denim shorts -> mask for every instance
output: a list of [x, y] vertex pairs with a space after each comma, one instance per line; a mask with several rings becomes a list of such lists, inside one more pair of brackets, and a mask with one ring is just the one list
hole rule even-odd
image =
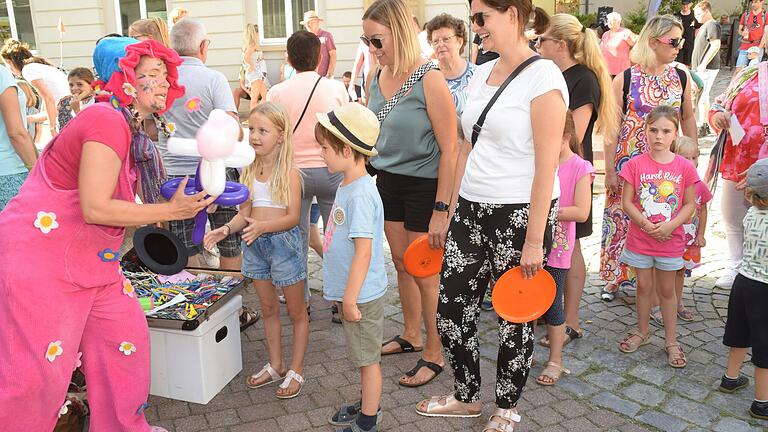
[[303, 256], [300, 229], [297, 226], [289, 230], [262, 234], [249, 246], [243, 242], [242, 274], [246, 277], [256, 280], [271, 280], [276, 287], [286, 287], [297, 283], [306, 279], [306, 268]]
[[543, 317], [547, 325], [554, 326], [558, 326], [565, 323], [564, 308], [564, 304], [563, 299], [568, 269], [564, 269], [545, 266], [545, 270], [552, 276], [556, 284], [556, 294], [553, 303]]
[[619, 261], [631, 267], [642, 269], [646, 269], [655, 268], [664, 271], [678, 271], [684, 267], [684, 261], [682, 257], [656, 257], [633, 252], [626, 248], [625, 247]]

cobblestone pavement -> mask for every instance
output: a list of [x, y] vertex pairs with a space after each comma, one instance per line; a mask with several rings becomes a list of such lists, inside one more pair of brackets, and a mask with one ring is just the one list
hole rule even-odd
[[[530, 378], [519, 404], [522, 421], [515, 431], [718, 431], [729, 432], [766, 430], [768, 423], [751, 419], [746, 413], [754, 393], [753, 384], [731, 396], [718, 392], [717, 387], [725, 367], [727, 350], [721, 343], [729, 291], [712, 288], [727, 259], [723, 228], [719, 214], [719, 203], [717, 193], [710, 212], [707, 234], [708, 245], [702, 252], [703, 265], [686, 282], [684, 302], [696, 315], [695, 322], [678, 324], [679, 340], [684, 346], [689, 362], [685, 369], [677, 370], [667, 366], [661, 330], [657, 329], [651, 343], [630, 355], [619, 353], [616, 342], [635, 324], [634, 293], [626, 293], [608, 304], [598, 298], [602, 284], [598, 276], [600, 226], [596, 225], [595, 234], [583, 243], [590, 276], [580, 308], [585, 337], [566, 346], [563, 361], [572, 374], [563, 377], [554, 387], [542, 387]], [[322, 284], [321, 261], [313, 254], [310, 263], [310, 285], [313, 290], [310, 344], [306, 358], [306, 384], [301, 396], [282, 402], [274, 397], [274, 386], [251, 391], [243, 385], [246, 375], [258, 371], [266, 361], [263, 327], [259, 323], [243, 333], [243, 371], [206, 406], [151, 396], [146, 414], [150, 422], [177, 432], [210, 431], [332, 431], [326, 420], [340, 404], [358, 399], [360, 390], [358, 371], [346, 360], [343, 333], [340, 326], [330, 322], [330, 310], [319, 294]], [[382, 431], [480, 431], [492, 409], [497, 337], [496, 314], [484, 311], [481, 320], [482, 394], [485, 401], [484, 416], [478, 419], [454, 420], [424, 418], [416, 414], [414, 406], [420, 399], [453, 391], [450, 368], [433, 382], [421, 388], [409, 389], [398, 386], [396, 379], [416, 363], [418, 353], [383, 357], [384, 385]], [[385, 337], [396, 335], [402, 323], [393, 267], [390, 261], [387, 265], [390, 283], [387, 299]], [[546, 359], [547, 351], [537, 345], [532, 376], [536, 377]], [[284, 350], [290, 354], [290, 325], [283, 309]], [[252, 291], [244, 296], [246, 304], [258, 308], [258, 300]], [[595, 195], [594, 209], [602, 209], [603, 195]], [[747, 364], [743, 372], [752, 379], [753, 368]], [[723, 89], [727, 78], [721, 77], [715, 89]], [[706, 165], [707, 151], [703, 151], [702, 165]], [[537, 336], [544, 333], [544, 327], [537, 327]], [[711, 137], [703, 146], [713, 145]]]

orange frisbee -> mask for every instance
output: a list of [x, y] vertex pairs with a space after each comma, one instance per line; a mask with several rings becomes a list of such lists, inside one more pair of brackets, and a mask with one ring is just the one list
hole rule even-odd
[[543, 315], [550, 308], [554, 301], [556, 292], [556, 285], [552, 276], [547, 271], [540, 269], [532, 279], [525, 279], [522, 274], [520, 266], [509, 269], [501, 276], [493, 288], [492, 297], [492, 304], [497, 314], [507, 321], [517, 323], [525, 323], [535, 320]]
[[425, 234], [412, 242], [405, 251], [403, 261], [407, 272], [413, 276], [422, 278], [432, 276], [437, 274], [441, 271], [443, 256], [443, 248], [437, 249], [430, 248], [427, 235]]

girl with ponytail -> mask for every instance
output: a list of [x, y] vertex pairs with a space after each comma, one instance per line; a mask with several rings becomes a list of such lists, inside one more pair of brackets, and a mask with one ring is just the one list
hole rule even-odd
[[[537, 39], [537, 47], [541, 55], [552, 60], [562, 72], [568, 87], [570, 100], [569, 107], [573, 114], [576, 133], [585, 160], [593, 164], [592, 138], [593, 130], [607, 138], [613, 139], [618, 131], [619, 111], [611, 85], [611, 77], [601, 51], [598, 39], [593, 30], [584, 27], [574, 16], [560, 13], [553, 16], [548, 30]], [[586, 270], [579, 239], [592, 235], [592, 210], [585, 222], [576, 224], [576, 240], [573, 246], [573, 254], [564, 294], [564, 305], [566, 324], [564, 344], [583, 336], [579, 322], [579, 305], [586, 277]], [[549, 346], [549, 339], [545, 337], [538, 342], [545, 346]]]

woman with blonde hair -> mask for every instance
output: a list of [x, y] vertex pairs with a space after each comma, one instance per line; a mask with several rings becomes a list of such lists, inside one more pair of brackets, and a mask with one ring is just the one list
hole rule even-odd
[[[371, 165], [378, 171], [377, 186], [384, 206], [385, 232], [395, 265], [404, 320], [404, 331], [383, 344], [382, 355], [422, 351], [422, 355], [415, 367], [400, 378], [399, 384], [408, 387], [423, 386], [441, 373], [445, 365], [436, 322], [439, 275], [415, 278], [406, 272], [403, 262], [404, 249], [412, 242], [427, 233], [431, 248], [443, 247], [447, 232], [457, 154], [457, 124], [454, 102], [443, 75], [431, 62], [421, 56], [420, 46], [413, 28], [411, 12], [403, 0], [376, 0], [364, 13], [362, 26], [364, 34], [361, 38], [380, 65], [370, 81], [368, 107], [378, 115], [381, 127], [377, 144], [378, 156], [371, 159]], [[421, 325], [423, 319], [426, 330], [426, 344], [422, 346]]]
[[260, 44], [259, 29], [257, 24], [247, 24], [243, 36], [243, 43], [242, 50], [243, 54], [240, 81], [241, 92], [235, 96], [236, 98], [235, 103], [239, 105], [239, 100], [243, 91], [247, 93], [250, 97], [250, 108], [253, 109], [258, 102], [265, 99], [267, 91], [266, 74], [267, 76], [267, 66], [264, 59], [264, 55], [260, 48]]
[[[611, 87], [611, 77], [602, 56], [600, 46], [596, 35], [592, 29], [585, 28], [573, 15], [560, 13], [553, 16], [548, 30], [537, 39], [537, 46], [542, 56], [552, 60], [562, 72], [569, 90], [569, 108], [573, 114], [577, 137], [581, 145], [582, 154], [585, 160], [594, 163], [593, 157], [592, 140], [593, 130], [606, 137], [614, 137], [618, 129], [618, 110]], [[587, 221], [576, 224], [576, 241], [571, 247], [573, 251], [571, 267], [568, 273], [565, 292], [565, 309], [566, 323], [564, 345], [582, 336], [579, 321], [579, 306], [583, 289], [586, 279], [586, 268], [579, 239], [592, 235], [592, 215], [591, 210]], [[539, 341], [543, 346], [550, 346], [548, 336]], [[561, 347], [557, 342], [551, 349], [551, 353], [560, 351]], [[561, 361], [559, 353], [555, 362]]]
[[[458, 201], [446, 241], [438, 306], [438, 328], [454, 374], [454, 392], [422, 401], [415, 409], [424, 416], [476, 417], [482, 414], [479, 338], [477, 326], [482, 298], [490, 279], [498, 280], [508, 270], [518, 266], [524, 278], [532, 278], [541, 270], [552, 246], [560, 191], [556, 175], [569, 97], [566, 83], [557, 65], [536, 55], [530, 48], [524, 32], [534, 10], [531, 0], [472, 0], [470, 6], [474, 32], [482, 38], [484, 48], [499, 53], [499, 58], [478, 67], [469, 86], [469, 97], [461, 118], [462, 133], [472, 141], [463, 141], [457, 171], [464, 173], [459, 185], [457, 180]], [[513, 323], [500, 319], [494, 410], [483, 432], [510, 432], [521, 419], [517, 405], [529, 374], [534, 348], [533, 323]]]
[[665, 105], [673, 106], [678, 112], [683, 136], [698, 137], [690, 91], [691, 79], [688, 73], [671, 65], [684, 43], [682, 25], [678, 19], [670, 14], [653, 17], [644, 27], [631, 53], [631, 59], [634, 65], [615, 77], [612, 85], [614, 94], [622, 113], [619, 135], [605, 137], [605, 145], [606, 176], [605, 181], [607, 192], [603, 219], [600, 274], [607, 284], [603, 289], [602, 298], [606, 301], [612, 301], [617, 291], [622, 287], [634, 285], [634, 278], [627, 267], [619, 261], [626, 239], [629, 220], [622, 208], [621, 199], [622, 187], [618, 180], [618, 173], [627, 161], [648, 151], [644, 130], [646, 117], [654, 107]]
[[168, 27], [165, 21], [157, 17], [152, 17], [154, 18], [141, 19], [134, 22], [129, 26], [128, 33], [129, 37], [142, 41], [149, 39], [162, 43], [165, 47], [170, 47], [170, 41]]

